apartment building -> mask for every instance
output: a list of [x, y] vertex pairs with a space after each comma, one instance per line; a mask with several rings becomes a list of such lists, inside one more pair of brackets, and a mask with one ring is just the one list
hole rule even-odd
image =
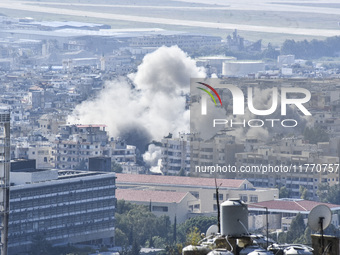
[[[220, 166], [227, 166], [229, 165], [234, 166], [236, 162], [235, 156], [237, 152], [244, 152], [244, 145], [237, 143], [234, 135], [229, 135], [227, 131], [223, 130], [225, 131], [220, 131], [216, 134], [210, 139], [205, 141], [195, 140], [191, 143], [191, 171], [196, 172], [196, 167], [206, 167], [219, 165]], [[224, 178], [235, 178], [235, 174], [231, 172], [226, 173], [222, 173]], [[203, 172], [198, 174], [201, 176], [204, 176]], [[208, 172], [206, 176], [210, 175]]]
[[119, 163], [136, 163], [136, 146], [130, 145], [129, 146], [125, 141], [119, 138], [117, 139], [111, 139], [110, 146], [109, 156], [111, 157], [112, 161]]
[[36, 161], [36, 167], [39, 169], [49, 169], [54, 168], [54, 164], [53, 163], [54, 159], [53, 155], [52, 144], [51, 142], [35, 142], [37, 143], [32, 143], [29, 145], [27, 153], [28, 159], [35, 159]]
[[115, 222], [114, 217], [116, 197], [115, 196], [115, 173], [86, 172], [71, 170], [39, 170], [30, 168], [22, 170], [18, 169], [11, 173], [11, 182], [14, 184], [11, 186], [10, 207], [10, 212], [8, 245], [10, 254], [15, 254], [29, 251], [33, 239], [36, 234], [43, 234], [46, 240], [56, 245], [64, 245], [76, 243], [94, 243], [110, 245], [114, 245], [114, 230]]
[[89, 157], [97, 157], [106, 156], [111, 157], [111, 160], [118, 163], [136, 163], [136, 147], [131, 145], [127, 145], [125, 141], [118, 139], [109, 138], [105, 125], [61, 125], [59, 128], [59, 133], [56, 140], [54, 142], [53, 152], [55, 168], [60, 169], [73, 169], [88, 170]]
[[[162, 164], [161, 169], [163, 173], [174, 174], [178, 174], [183, 169], [187, 175], [191, 170], [191, 173], [195, 173], [195, 166], [205, 167], [203, 166], [228, 165], [234, 165], [236, 161], [235, 156], [236, 152], [244, 152], [244, 145], [236, 143], [235, 136], [229, 135], [225, 132], [220, 132], [207, 141], [203, 141], [196, 139], [194, 134], [179, 134], [179, 138], [173, 138], [171, 137], [162, 139]], [[224, 174], [224, 177], [231, 178], [235, 177], [234, 173]], [[200, 172], [199, 176], [204, 176], [204, 174]]]
[[174, 174], [178, 174], [182, 169], [186, 174], [190, 172], [190, 134], [180, 134], [179, 138], [165, 138], [161, 140], [162, 145], [161, 152], [161, 161], [162, 159], [161, 171], [164, 173]]
[[[237, 178], [245, 178], [251, 182], [256, 186], [263, 187], [279, 187], [284, 186], [288, 188], [293, 198], [298, 198], [302, 195], [298, 192], [301, 185], [307, 188], [311, 199], [317, 199], [316, 191], [320, 183], [328, 183], [331, 185], [339, 183], [340, 174], [335, 169], [339, 163], [339, 157], [331, 156], [322, 156], [323, 150], [316, 145], [310, 144], [305, 144], [301, 138], [292, 138], [283, 138], [277, 145], [258, 147], [255, 151], [238, 153], [236, 154], [237, 162], [237, 168], [246, 168], [250, 171], [237, 172]], [[285, 171], [269, 169], [264, 173], [260, 168], [264, 166], [282, 166], [289, 167]], [[330, 169], [333, 165], [334, 170]]]
[[105, 130], [105, 125], [60, 125], [58, 139], [54, 141], [54, 147], [55, 167], [58, 169], [88, 169], [88, 158], [91, 157], [103, 156], [108, 154], [108, 136]]

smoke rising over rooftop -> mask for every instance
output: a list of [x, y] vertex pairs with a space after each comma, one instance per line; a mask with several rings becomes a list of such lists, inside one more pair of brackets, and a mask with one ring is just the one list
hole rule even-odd
[[[195, 61], [190, 58], [180, 49], [176, 46], [171, 47], [161, 47], [154, 52], [145, 56], [142, 63], [138, 68], [137, 72], [129, 75], [128, 78], [120, 78], [114, 81], [107, 82], [104, 88], [97, 97], [91, 100], [87, 100], [78, 105], [68, 119], [69, 123], [96, 124], [107, 124], [110, 136], [123, 136], [129, 138], [129, 142], [138, 141], [138, 147], [143, 151], [146, 144], [152, 140], [159, 140], [165, 135], [169, 133], [176, 133], [189, 130], [189, 111], [185, 109], [186, 98], [184, 95], [189, 92], [190, 77], [205, 78], [205, 73], [203, 69], [196, 67]], [[128, 80], [132, 81], [133, 87]]]

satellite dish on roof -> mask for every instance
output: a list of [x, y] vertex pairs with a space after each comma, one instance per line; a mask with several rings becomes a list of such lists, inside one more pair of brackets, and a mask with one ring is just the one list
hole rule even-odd
[[217, 234], [218, 232], [218, 226], [216, 225], [211, 225], [208, 229], [206, 233], [206, 236], [209, 236], [213, 234]]
[[308, 224], [311, 229], [315, 231], [320, 231], [321, 233], [321, 251], [323, 255], [325, 248], [324, 232], [322, 231], [327, 228], [329, 225], [331, 221], [332, 213], [329, 207], [325, 205], [318, 205], [312, 209], [308, 217]]
[[319, 205], [313, 208], [308, 216], [308, 224], [311, 229], [315, 231], [322, 231], [328, 227], [331, 222], [332, 214], [332, 213], [329, 207], [325, 205]]

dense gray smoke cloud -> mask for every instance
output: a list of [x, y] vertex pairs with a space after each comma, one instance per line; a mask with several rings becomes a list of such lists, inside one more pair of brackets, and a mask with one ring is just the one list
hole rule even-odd
[[[176, 134], [179, 132], [189, 130], [189, 111], [185, 109], [186, 99], [184, 95], [189, 93], [190, 77], [205, 78], [205, 73], [203, 69], [196, 67], [195, 61], [190, 58], [180, 49], [176, 46], [171, 47], [162, 47], [144, 57], [142, 64], [138, 67], [138, 71], [127, 78], [120, 78], [114, 81], [107, 82], [104, 88], [96, 98], [82, 102], [81, 104], [77, 105], [72, 115], [68, 117], [68, 122], [72, 123], [91, 124], [105, 124], [107, 125], [110, 136], [128, 138], [130, 144], [137, 145], [141, 151], [145, 150], [144, 146], [152, 140], [159, 140], [170, 132]], [[131, 80], [133, 84], [131, 87]]]

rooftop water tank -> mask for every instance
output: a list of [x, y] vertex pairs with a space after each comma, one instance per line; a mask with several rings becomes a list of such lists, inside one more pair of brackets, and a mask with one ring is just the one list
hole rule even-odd
[[313, 252], [306, 248], [302, 247], [291, 246], [291, 247], [286, 248], [284, 251], [284, 255], [313, 255]]
[[248, 255], [273, 255], [275, 254], [269, 251], [259, 251], [255, 250], [255, 251], [248, 253]]
[[[254, 252], [257, 252], [254, 254], [260, 253], [262, 255], [261, 252], [266, 252], [266, 250], [258, 246], [247, 246], [246, 248], [242, 249], [239, 253], [239, 255], [248, 255]], [[272, 254], [271, 252], [270, 254]], [[254, 255], [253, 253], [252, 255]]]
[[205, 246], [196, 246], [191, 245], [184, 247], [182, 250], [182, 255], [205, 255], [209, 253], [212, 250]]
[[240, 200], [235, 199], [229, 199], [221, 204], [221, 234], [227, 236], [236, 237], [240, 237], [248, 234], [248, 212], [247, 205]]
[[232, 252], [225, 249], [216, 249], [212, 251], [207, 254], [208, 255], [233, 255], [233, 254]]

